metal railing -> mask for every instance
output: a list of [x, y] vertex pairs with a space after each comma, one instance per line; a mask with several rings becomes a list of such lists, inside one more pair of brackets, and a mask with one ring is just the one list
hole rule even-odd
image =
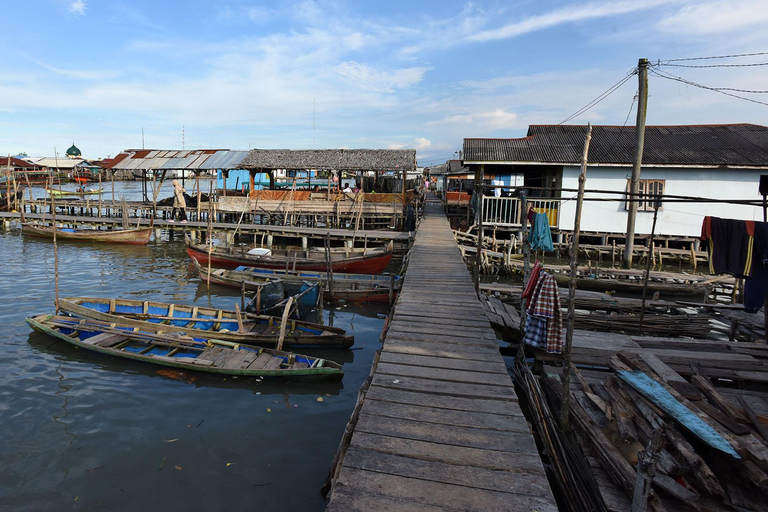
[[[516, 227], [522, 225], [522, 221], [521, 202], [519, 198], [513, 197], [505, 197], [483, 196], [483, 224], [487, 225], [503, 227]], [[546, 213], [550, 227], [558, 227], [559, 223], [559, 199], [528, 199], [527, 203], [538, 213]]]

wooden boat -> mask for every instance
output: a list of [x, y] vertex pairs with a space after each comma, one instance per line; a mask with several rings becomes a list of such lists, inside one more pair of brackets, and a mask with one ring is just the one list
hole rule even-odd
[[[57, 239], [85, 242], [135, 244], [139, 245], [149, 243], [153, 229], [151, 226], [144, 228], [137, 228], [106, 230], [90, 229], [62, 228], [55, 228]], [[22, 223], [22, 233], [31, 236], [49, 238], [53, 237], [54, 229], [51, 225], [36, 223]]]
[[[246, 249], [229, 246], [212, 246], [210, 260], [212, 266], [224, 268], [234, 268], [241, 265], [266, 268], [317, 271], [326, 271], [328, 266], [325, 249], [313, 248], [309, 250], [260, 250], [261, 254], [249, 253]], [[391, 261], [393, 245], [391, 241], [387, 246], [368, 249], [354, 248], [356, 249], [336, 248], [331, 249], [331, 264], [333, 272], [343, 272], [359, 274], [381, 274]], [[196, 244], [185, 234], [188, 255], [206, 266], [209, 261], [209, 246], [205, 244]]]
[[[210, 283], [241, 289], [244, 285], [247, 290], [254, 290], [266, 283], [280, 280], [288, 293], [293, 293], [304, 282], [323, 282], [323, 296], [326, 301], [330, 299], [332, 282], [332, 292], [334, 300], [343, 300], [353, 302], [386, 302], [394, 298], [402, 283], [400, 276], [373, 275], [364, 274], [334, 273], [331, 281], [326, 272], [312, 271], [290, 271], [253, 267], [240, 266], [234, 269], [223, 269], [211, 268]], [[192, 257], [193, 264], [203, 282], [209, 281], [208, 268], [199, 263], [196, 258]]]
[[[259, 315], [243, 312], [239, 322], [237, 312], [219, 309], [159, 302], [122, 299], [72, 297], [59, 300], [59, 310], [76, 316], [155, 331], [184, 333], [190, 336], [264, 346], [272, 346], [277, 344], [281, 328], [281, 318], [265, 315]], [[354, 344], [354, 337], [346, 335], [343, 329], [293, 319], [286, 323], [284, 345], [292, 346], [348, 348]]]
[[58, 198], [63, 197], [71, 197], [91, 195], [98, 195], [102, 194], [103, 190], [99, 189], [75, 190], [73, 191], [57, 189], [47, 189], [47, 191], [50, 196]]
[[339, 379], [344, 375], [340, 365], [328, 360], [260, 347], [241, 345], [227, 341], [195, 339], [190, 337], [161, 334], [115, 326], [106, 322], [47, 314], [29, 318], [25, 321], [35, 330], [88, 350], [119, 357], [182, 369], [219, 374], [255, 377], [273, 377]]

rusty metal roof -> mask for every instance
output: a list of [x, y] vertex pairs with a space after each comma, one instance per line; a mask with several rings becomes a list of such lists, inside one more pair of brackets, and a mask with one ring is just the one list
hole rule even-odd
[[[643, 160], [644, 165], [754, 167], [768, 167], [768, 127], [749, 124], [722, 125], [646, 126]], [[464, 139], [463, 155], [465, 163], [502, 163], [506, 164], [527, 163], [580, 164], [587, 129], [586, 125], [530, 125], [527, 137], [515, 139]], [[588, 156], [588, 163], [630, 165], [634, 162], [635, 144], [635, 126], [594, 126]]]

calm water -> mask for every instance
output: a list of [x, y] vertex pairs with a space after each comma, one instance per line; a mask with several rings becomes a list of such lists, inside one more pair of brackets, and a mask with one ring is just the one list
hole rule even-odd
[[[0, 282], [6, 296], [0, 304], [3, 349], [0, 366], [0, 510], [240, 510], [323, 510], [324, 502], [319, 494], [363, 379], [367, 376], [388, 306], [340, 306], [332, 315], [332, 323], [355, 335], [354, 351], [304, 351], [343, 363], [345, 375], [341, 383], [311, 384], [204, 376], [189, 384], [157, 374], [159, 368], [87, 352], [30, 330], [23, 319], [36, 313], [52, 312], [54, 292], [53, 243], [21, 237], [17, 225], [9, 232], [0, 234]], [[94, 246], [59, 243], [60, 295], [137, 298], [233, 308], [240, 292], [214, 287], [210, 292], [193, 276], [180, 237], [171, 243], [163, 232], [163, 239], [142, 247]], [[140, 184], [120, 184], [140, 191]], [[327, 324], [331, 313], [323, 312]]]

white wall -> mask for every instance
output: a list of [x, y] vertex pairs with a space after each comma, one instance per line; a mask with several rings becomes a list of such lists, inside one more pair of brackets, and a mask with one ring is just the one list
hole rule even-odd
[[[760, 175], [768, 173], [764, 170], [703, 169], [643, 168], [640, 179], [665, 179], [665, 195], [675, 195], [719, 199], [761, 199], [758, 189]], [[658, 213], [656, 234], [700, 237], [703, 218], [707, 215], [744, 220], [763, 220], [762, 208], [743, 205], [707, 203], [677, 203], [665, 202]], [[607, 202], [585, 201], [582, 211], [581, 231], [626, 233], [627, 213], [623, 202]], [[587, 171], [586, 190], [624, 191], [631, 172], [630, 167], [589, 167]], [[562, 192], [562, 198], [574, 198], [561, 204], [559, 228], [572, 231], [574, 225], [576, 202], [576, 193]], [[640, 234], [650, 234], [654, 211], [637, 211], [635, 233]], [[568, 166], [563, 169], [562, 188], [578, 189], [579, 166]], [[608, 197], [608, 194], [588, 193], [585, 197]], [[616, 193], [615, 197], [624, 198]]]

